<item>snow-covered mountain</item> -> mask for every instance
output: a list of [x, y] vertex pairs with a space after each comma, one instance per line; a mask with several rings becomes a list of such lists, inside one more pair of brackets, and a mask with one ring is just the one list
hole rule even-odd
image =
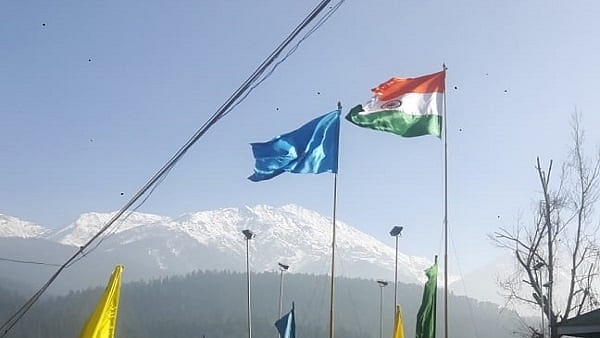
[[2, 214], [0, 214], [0, 237], [10, 237], [33, 238], [38, 238], [42, 237], [46, 234], [50, 233], [50, 230], [38, 225], [31, 223], [32, 222], [23, 221], [17, 218]]
[[[82, 283], [81, 287], [87, 287], [91, 281], [80, 281], [82, 276], [86, 276], [102, 285], [111, 265], [125, 264], [128, 280], [146, 279], [158, 276], [189, 273], [194, 270], [218, 270], [245, 271], [246, 241], [241, 231], [245, 229], [251, 229], [256, 235], [248, 244], [252, 272], [276, 271], [278, 262], [290, 265], [290, 272], [320, 274], [328, 274], [331, 266], [331, 247], [332, 233], [331, 219], [296, 205], [277, 207], [259, 205], [251, 207], [223, 209], [190, 213], [174, 218], [141, 213], [133, 213], [123, 221], [119, 221], [85, 250], [85, 256], [65, 273], [73, 283]], [[348, 277], [393, 280], [395, 249], [338, 220], [336, 235], [336, 273]], [[23, 241], [27, 239], [43, 239], [61, 246], [61, 252], [70, 247], [73, 255], [115, 214], [107, 213], [86, 213], [65, 228], [52, 232], [43, 227], [6, 216], [0, 219], [0, 240]], [[425, 278], [423, 271], [432, 264], [430, 260], [398, 253], [398, 280], [407, 283], [421, 283]], [[2, 249], [6, 245], [0, 245], [0, 255], [10, 255]], [[12, 247], [27, 247], [26, 241]], [[39, 260], [48, 255], [40, 252]], [[28, 259], [33, 259], [30, 249]]]

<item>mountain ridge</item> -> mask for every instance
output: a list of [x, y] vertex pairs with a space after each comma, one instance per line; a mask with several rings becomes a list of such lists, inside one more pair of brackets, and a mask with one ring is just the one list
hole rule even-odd
[[0, 237], [20, 237], [25, 238], [36, 237], [42, 237], [52, 231], [49, 229], [31, 222], [25, 221], [15, 217], [3, 214], [0, 214]]
[[[290, 265], [293, 272], [327, 275], [330, 271], [331, 249], [331, 218], [297, 205], [290, 204], [279, 207], [264, 205], [225, 208], [185, 213], [174, 218], [137, 212], [132, 213], [122, 221], [117, 222], [95, 242], [85, 250], [83, 260], [89, 260], [86, 266], [78, 267], [82, 263], [78, 263], [69, 270], [95, 275], [87, 266], [92, 264], [105, 265], [109, 263], [135, 265], [134, 272], [130, 274], [132, 280], [145, 279], [159, 276], [188, 273], [200, 269], [245, 271], [246, 245], [241, 230], [250, 229], [257, 235], [248, 243], [251, 268], [253, 272], [276, 271], [278, 262]], [[343, 222], [337, 220], [336, 249], [336, 275], [352, 277], [393, 280], [395, 249]], [[0, 239], [15, 238], [44, 240], [73, 248], [73, 254], [103, 227], [114, 214], [89, 212], [83, 214], [70, 224], [54, 231], [13, 217], [3, 216], [14, 229], [0, 233]], [[433, 263], [425, 258], [407, 255], [398, 252], [398, 280], [409, 283], [421, 283], [425, 281], [424, 270]], [[91, 286], [89, 281], [81, 281], [81, 287]], [[40, 252], [38, 257], [46, 257], [47, 253]], [[70, 276], [77, 279], [74, 272]], [[28, 259], [35, 258], [28, 254]], [[5, 256], [11, 253], [3, 252]]]

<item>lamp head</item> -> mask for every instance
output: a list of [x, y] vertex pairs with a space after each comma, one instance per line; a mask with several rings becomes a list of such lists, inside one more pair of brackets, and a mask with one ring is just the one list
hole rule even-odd
[[289, 265], [284, 264], [280, 263], [278, 263], [279, 266], [282, 271], [287, 271], [289, 269]]
[[390, 234], [393, 238], [394, 237], [401, 235], [402, 229], [403, 231], [403, 226], [394, 226], [390, 232]]
[[248, 240], [252, 239], [255, 235], [251, 230], [247, 229], [245, 230], [242, 231], [242, 232], [245, 236], [247, 240]]
[[378, 283], [380, 287], [384, 287], [388, 285], [390, 283], [384, 280], [377, 280], [377, 284]]

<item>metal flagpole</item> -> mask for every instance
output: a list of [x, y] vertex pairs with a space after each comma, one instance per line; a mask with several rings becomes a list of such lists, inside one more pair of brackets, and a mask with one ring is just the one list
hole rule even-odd
[[336, 236], [336, 215], [337, 193], [337, 173], [334, 173], [334, 192], [333, 213], [332, 232], [331, 271], [330, 301], [330, 325], [329, 338], [334, 338], [334, 308], [335, 272], [335, 258]]
[[247, 229], [242, 231], [245, 237], [246, 241], [246, 264], [247, 286], [247, 322], [248, 338], [252, 338], [251, 312], [251, 294], [250, 275], [249, 252], [249, 242], [255, 235], [251, 230]]
[[[332, 239], [331, 264], [331, 274], [330, 297], [330, 323], [329, 338], [334, 338], [334, 306], [335, 276], [335, 259], [336, 237], [336, 220], [337, 198], [337, 171], [334, 174], [333, 196]], [[341, 111], [342, 107], [340, 101], [337, 104], [337, 109]], [[339, 133], [338, 135], [338, 150], [339, 148]]]
[[[447, 130], [448, 122], [447, 124], [446, 101], [445, 76], [444, 76], [443, 113], [443, 117], [444, 145], [444, 317], [445, 337], [448, 338], [448, 194], [447, 171], [448, 173], [447, 166], [448, 161], [447, 150]], [[443, 64], [443, 71], [446, 72], [447, 68], [445, 64]]]

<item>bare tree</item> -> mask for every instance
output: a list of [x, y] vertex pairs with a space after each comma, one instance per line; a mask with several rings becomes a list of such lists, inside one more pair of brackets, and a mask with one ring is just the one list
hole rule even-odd
[[[542, 190], [531, 224], [526, 225], [519, 221], [513, 229], [501, 228], [494, 234], [493, 239], [496, 244], [511, 251], [515, 259], [516, 267], [513, 274], [498, 281], [509, 303], [530, 304], [539, 309], [550, 328], [550, 338], [556, 338], [556, 324], [599, 306], [598, 300], [592, 288], [599, 273], [600, 252], [596, 239], [599, 226], [594, 219], [594, 207], [599, 197], [600, 171], [600, 151], [591, 159], [584, 154], [584, 131], [581, 126], [580, 115], [575, 112], [572, 119], [572, 145], [568, 158], [562, 168], [562, 174], [556, 184], [551, 184], [552, 160], [544, 170], [537, 157], [536, 169]], [[528, 325], [528, 337], [543, 337], [543, 329]]]

